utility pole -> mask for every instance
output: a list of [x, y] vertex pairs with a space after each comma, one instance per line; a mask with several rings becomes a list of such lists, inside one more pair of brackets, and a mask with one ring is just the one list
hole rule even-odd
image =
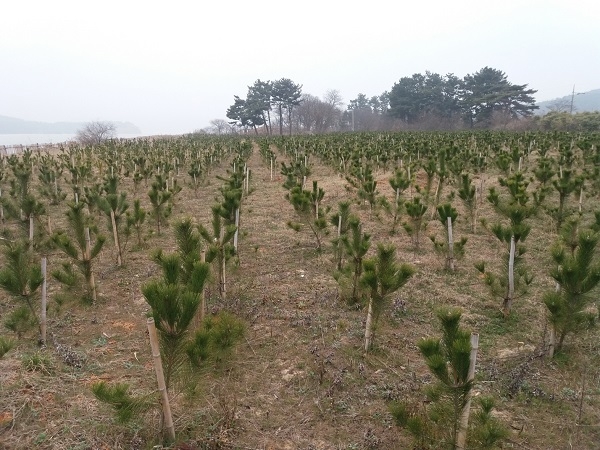
[[577, 95], [581, 95], [586, 93], [584, 92], [580, 92], [582, 93], [577, 92], [576, 94], [575, 89], [575, 84], [573, 87], [571, 99], [570, 109], [570, 113], [571, 115], [573, 114], [574, 106], [574, 97]]

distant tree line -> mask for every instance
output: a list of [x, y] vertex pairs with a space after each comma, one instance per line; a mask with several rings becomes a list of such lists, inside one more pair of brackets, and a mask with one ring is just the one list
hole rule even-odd
[[453, 130], [469, 128], [536, 129], [550, 129], [597, 130], [597, 120], [593, 115], [575, 119], [559, 113], [544, 119], [532, 117], [537, 108], [533, 95], [538, 91], [528, 88], [528, 84], [520, 85], [511, 83], [504, 72], [490, 67], [485, 67], [478, 71], [460, 78], [453, 74], [442, 75], [430, 72], [404, 77], [394, 84], [390, 90], [376, 96], [369, 97], [361, 92], [343, 110], [343, 101], [338, 91], [330, 90], [321, 98], [302, 92], [302, 86], [287, 78], [271, 81], [256, 80], [247, 90], [246, 98], [235, 95], [233, 104], [227, 109], [226, 116], [230, 122], [219, 119], [213, 120], [208, 132], [219, 134], [241, 132], [251, 132], [265, 134], [321, 133], [341, 131], [394, 130], [410, 129], [423, 130]]
[[600, 131], [600, 111], [596, 111], [580, 112], [573, 114], [569, 112], [561, 111], [551, 111], [542, 116], [537, 116], [533, 118], [532, 122], [536, 129], [547, 131], [555, 130], [560, 131], [591, 132]]

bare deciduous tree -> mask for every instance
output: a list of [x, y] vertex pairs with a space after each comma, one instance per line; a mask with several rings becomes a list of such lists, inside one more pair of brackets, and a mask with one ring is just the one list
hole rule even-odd
[[232, 134], [232, 126], [226, 121], [222, 119], [214, 119], [210, 121], [209, 132], [220, 135], [225, 134]]
[[337, 130], [339, 126], [341, 115], [341, 110], [335, 105], [340, 102], [340, 98], [335, 96], [337, 91], [329, 91], [326, 95], [324, 101], [317, 97], [309, 94], [303, 94], [301, 104], [295, 108], [295, 121], [300, 132], [309, 133], [323, 133]]
[[334, 89], [329, 89], [324, 95], [324, 101], [328, 104], [335, 108], [340, 108], [343, 104], [343, 100], [339, 91]]
[[558, 113], [568, 112], [573, 113], [571, 112], [576, 111], [576, 107], [572, 106], [570, 100], [565, 98], [561, 98], [563, 99], [558, 99], [552, 102], [547, 108], [549, 112], [560, 112]]
[[88, 122], [82, 129], [77, 131], [76, 140], [83, 145], [94, 145], [99, 144], [108, 139], [116, 137], [116, 127], [112, 122], [98, 121]]

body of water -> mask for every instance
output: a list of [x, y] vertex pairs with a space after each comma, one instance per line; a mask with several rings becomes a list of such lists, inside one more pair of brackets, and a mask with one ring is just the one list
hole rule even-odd
[[[74, 140], [77, 134], [0, 134], [0, 146], [16, 146], [20, 145], [27, 146], [32, 146], [38, 144], [55, 144], [67, 142]], [[132, 138], [139, 137], [142, 135], [134, 134], [124, 134], [116, 136], [119, 138]]]

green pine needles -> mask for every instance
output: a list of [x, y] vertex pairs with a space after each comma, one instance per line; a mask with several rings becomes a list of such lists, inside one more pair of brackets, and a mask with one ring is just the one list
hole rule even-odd
[[129, 385], [124, 383], [118, 383], [111, 385], [103, 381], [92, 384], [92, 391], [95, 397], [101, 402], [109, 404], [115, 411], [117, 421], [120, 423], [126, 423], [135, 417], [149, 409], [152, 405], [151, 399], [146, 396], [134, 397], [129, 394]]
[[[68, 203], [67, 220], [70, 230], [56, 232], [52, 237], [53, 242], [71, 261], [85, 279], [87, 287], [83, 295], [84, 300], [91, 303], [95, 302], [97, 298], [96, 286], [93, 265], [93, 261], [101, 251], [105, 242], [105, 237], [96, 233], [97, 229], [90, 217], [84, 211], [85, 203]], [[75, 272], [63, 264], [63, 268], [52, 272], [54, 278], [68, 286], [73, 286], [72, 279]]]
[[442, 333], [441, 338], [426, 338], [418, 342], [419, 349], [431, 373], [436, 381], [424, 389], [428, 401], [421, 405], [410, 405], [397, 401], [390, 403], [389, 409], [397, 426], [407, 430], [414, 437], [416, 449], [456, 449], [471, 448], [490, 449], [495, 447], [508, 436], [508, 431], [491, 413], [494, 403], [491, 398], [485, 397], [479, 400], [479, 407], [469, 425], [470, 400], [474, 382], [472, 376], [474, 369], [474, 357], [472, 363], [472, 349], [471, 333], [460, 327], [461, 312], [457, 310], [441, 309], [437, 315], [441, 325]]
[[531, 197], [527, 190], [529, 183], [521, 172], [517, 172], [505, 179], [499, 178], [500, 185], [504, 187], [510, 196], [506, 199], [501, 197], [499, 192], [494, 188], [490, 188], [487, 199], [504, 221], [491, 224], [483, 223], [500, 242], [507, 246], [505, 274], [495, 274], [485, 270], [485, 262], [479, 262], [475, 266], [484, 276], [485, 282], [489, 285], [492, 295], [502, 297], [502, 313], [505, 318], [509, 316], [512, 310], [513, 301], [518, 297], [526, 294], [527, 288], [533, 279], [529, 272], [522, 263], [522, 257], [527, 249], [522, 244], [527, 238], [531, 230], [531, 226], [528, 220], [536, 211], [535, 205], [530, 202]]
[[596, 320], [597, 314], [586, 309], [596, 301], [596, 289], [600, 281], [600, 261], [596, 253], [599, 235], [591, 230], [583, 230], [578, 232], [573, 223], [567, 222], [561, 231], [562, 239], [551, 250], [551, 256], [556, 265], [550, 271], [550, 275], [557, 283], [556, 289], [545, 294], [543, 300], [550, 314], [550, 322], [552, 327], [549, 352], [552, 356], [554, 351], [561, 352], [566, 337], [570, 334], [575, 334], [585, 329]]
[[362, 231], [362, 225], [359, 219], [355, 216], [348, 217], [348, 228], [346, 233], [340, 236], [340, 241], [342, 245], [341, 251], [344, 252], [342, 258], [345, 262], [337, 272], [333, 276], [340, 285], [342, 289], [342, 297], [351, 305], [360, 305], [363, 297], [363, 292], [360, 281], [363, 271], [363, 262], [371, 245], [371, 235]]
[[301, 186], [295, 186], [286, 194], [286, 198], [293, 207], [300, 222], [289, 221], [287, 225], [295, 231], [298, 232], [302, 229], [302, 225], [309, 227], [317, 243], [317, 251], [321, 251], [323, 238], [327, 231], [328, 223], [326, 217], [328, 211], [320, 207], [320, 203], [324, 197], [325, 193], [323, 189], [318, 187], [317, 181], [313, 181], [313, 191], [303, 190]]
[[429, 236], [437, 253], [443, 256], [445, 263], [445, 268], [451, 271], [455, 271], [455, 261], [464, 257], [464, 248], [468, 238], [463, 237], [457, 241], [454, 240], [453, 229], [455, 223], [458, 216], [457, 210], [450, 204], [446, 203], [437, 207], [438, 219], [442, 225], [445, 239], [441, 242], [437, 240], [435, 236]]
[[161, 228], [167, 225], [167, 220], [172, 212], [172, 194], [168, 189], [167, 182], [162, 175], [156, 175], [155, 179], [148, 194], [152, 207], [151, 213], [156, 223], [157, 234], [161, 235]]
[[360, 280], [362, 286], [367, 289], [369, 298], [367, 309], [367, 315], [365, 331], [365, 352], [369, 351], [373, 343], [375, 329], [382, 311], [389, 300], [392, 294], [405, 285], [415, 272], [415, 268], [407, 264], [401, 264], [397, 263], [395, 246], [389, 245], [378, 244], [376, 256], [368, 259], [364, 261], [363, 273]]
[[5, 259], [5, 265], [0, 271], [0, 287], [18, 302], [17, 308], [7, 315], [4, 322], [6, 327], [20, 336], [32, 326], [37, 325], [41, 333], [41, 327], [34, 298], [37, 294], [44, 280], [40, 265], [34, 261], [33, 255], [25, 241], [5, 241], [5, 247], [4, 253]]

